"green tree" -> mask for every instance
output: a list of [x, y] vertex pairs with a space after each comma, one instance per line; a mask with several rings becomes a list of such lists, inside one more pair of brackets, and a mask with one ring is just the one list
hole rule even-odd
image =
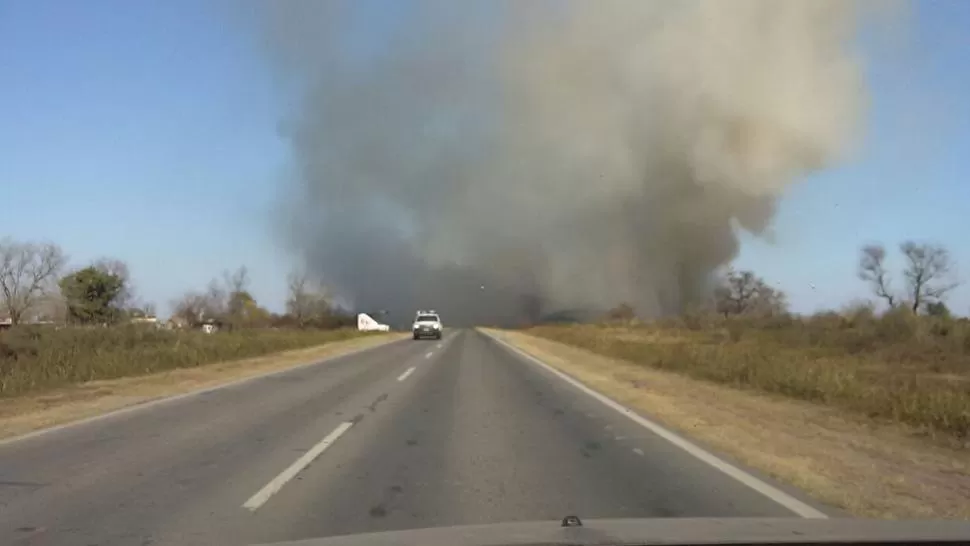
[[98, 324], [111, 323], [119, 319], [119, 311], [115, 304], [118, 297], [124, 293], [125, 285], [124, 279], [117, 275], [106, 272], [94, 266], [90, 266], [74, 272], [62, 278], [59, 283], [60, 288], [66, 302], [68, 319], [73, 322], [84, 324]]
[[227, 313], [225, 319], [225, 323], [231, 328], [246, 328], [266, 326], [270, 320], [270, 313], [259, 306], [255, 300], [249, 292], [245, 290], [232, 292], [229, 297]]

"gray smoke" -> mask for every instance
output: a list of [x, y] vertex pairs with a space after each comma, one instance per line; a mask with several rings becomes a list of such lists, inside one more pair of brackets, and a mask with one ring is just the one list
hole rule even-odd
[[712, 274], [738, 254], [737, 228], [760, 234], [769, 226], [777, 197], [804, 175], [829, 166], [851, 151], [866, 101], [861, 70], [853, 51], [861, 13], [860, 4], [845, 0], [630, 0], [463, 2], [447, 1], [291, 1], [262, 3], [272, 61], [296, 104], [284, 125], [298, 168], [297, 182], [288, 192], [289, 240], [317, 274], [361, 309], [387, 309], [393, 319], [408, 320], [418, 308], [437, 308], [449, 323], [511, 322], [562, 309], [598, 310], [627, 301], [647, 317], [676, 312], [707, 297]]

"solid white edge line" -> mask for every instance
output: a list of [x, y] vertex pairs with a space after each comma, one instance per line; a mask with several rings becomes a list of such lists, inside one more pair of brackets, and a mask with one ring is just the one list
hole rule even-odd
[[0, 439], [0, 446], [30, 439], [72, 428], [86, 425], [136, 412], [225, 389], [231, 388], [255, 381], [289, 373], [353, 356], [368, 351], [387, 346], [402, 340], [391, 340], [384, 343], [357, 348], [345, 353], [338, 354], [280, 370], [249, 376], [197, 390], [152, 399], [99, 414], [10, 437]]
[[307, 452], [274, 478], [241, 506], [253, 512], [261, 507], [273, 495], [279, 491], [282, 487], [329, 447], [341, 436], [353, 426], [353, 422], [343, 422], [335, 429]]
[[409, 377], [415, 370], [417, 368], [412, 366], [400, 375], [397, 379], [399, 382], [403, 381]]
[[535, 357], [494, 336], [484, 333], [489, 337], [522, 358], [539, 366], [609, 407], [626, 416], [635, 422], [695, 457], [777, 503], [787, 508], [799, 516], [809, 519], [827, 519], [829, 516], [815, 508], [764, 482], [733, 465], [719, 458], [680, 436], [655, 423], [602, 394], [590, 388], [568, 375], [556, 369]]

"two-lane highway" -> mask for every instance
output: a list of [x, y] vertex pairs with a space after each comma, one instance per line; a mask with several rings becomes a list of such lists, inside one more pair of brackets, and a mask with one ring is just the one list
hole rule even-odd
[[0, 544], [247, 544], [380, 530], [557, 518], [572, 513], [583, 517], [792, 516], [793, 512], [771, 497], [664, 439], [549, 371], [476, 331], [452, 331], [442, 341], [400, 341], [320, 363], [0, 445]]

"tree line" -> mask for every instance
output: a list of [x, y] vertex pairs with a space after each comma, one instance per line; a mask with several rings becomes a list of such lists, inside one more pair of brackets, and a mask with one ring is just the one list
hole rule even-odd
[[[945, 302], [947, 295], [960, 284], [955, 278], [955, 264], [947, 249], [939, 244], [905, 241], [898, 246], [904, 263], [901, 273], [902, 287], [897, 287], [887, 265], [887, 252], [882, 244], [869, 244], [861, 247], [858, 265], [858, 277], [868, 284], [873, 295], [885, 302], [890, 309], [903, 306], [916, 314], [947, 316], [950, 312]], [[714, 312], [725, 317], [738, 316], [770, 316], [788, 313], [788, 303], [785, 293], [749, 270], [729, 269], [716, 279], [711, 300], [700, 311]], [[634, 318], [635, 310], [628, 304], [622, 304], [608, 312], [608, 318], [618, 320]]]
[[[156, 318], [155, 304], [138, 299], [126, 262], [112, 258], [101, 258], [81, 267], [69, 269], [67, 256], [58, 245], [51, 243], [24, 242], [0, 238], [0, 310], [14, 325], [29, 322], [54, 322], [81, 325], [112, 325], [137, 319]], [[267, 327], [334, 328], [355, 324], [349, 313], [334, 306], [324, 286], [302, 270], [291, 273], [288, 278], [288, 294], [285, 313], [272, 313], [257, 303], [249, 289], [250, 280], [247, 267], [242, 266], [234, 271], [225, 271], [220, 279], [213, 279], [204, 290], [189, 292], [171, 302], [173, 321], [184, 327], [198, 327], [206, 323], [229, 329]]]
[[249, 279], [248, 270], [244, 265], [231, 272], [224, 272], [221, 279], [212, 279], [204, 291], [190, 291], [172, 302], [173, 317], [185, 324], [195, 327], [205, 324], [213, 324], [221, 328], [286, 327], [329, 329], [354, 325], [355, 320], [348, 311], [338, 308], [333, 304], [325, 286], [315, 280], [304, 270], [297, 270], [288, 275], [288, 294], [283, 314], [272, 313], [259, 305], [249, 290]]
[[[155, 315], [155, 305], [137, 298], [127, 264], [118, 259], [102, 258], [82, 267], [67, 271], [67, 257], [60, 247], [52, 243], [20, 242], [7, 238], [0, 240], [0, 312], [4, 312], [13, 324], [42, 321], [65, 322], [73, 324], [110, 324]], [[220, 279], [213, 279], [203, 291], [189, 291], [172, 302], [173, 318], [188, 328], [210, 323], [225, 328], [279, 327], [330, 328], [354, 325], [353, 316], [334, 306], [325, 287], [304, 271], [294, 271], [288, 277], [288, 294], [284, 314], [274, 314], [258, 304], [249, 289], [250, 280], [247, 268], [242, 266], [234, 271], [225, 271]], [[898, 246], [903, 259], [901, 288], [887, 266], [887, 251], [882, 244], [868, 244], [861, 248], [858, 264], [858, 277], [869, 285], [873, 295], [892, 308], [903, 306], [918, 314], [949, 315], [945, 297], [959, 284], [954, 277], [955, 265], [947, 248], [937, 244], [906, 241]], [[728, 269], [716, 282], [710, 302], [704, 308], [727, 317], [738, 315], [775, 315], [789, 312], [785, 293], [751, 271]], [[609, 317], [617, 319], [634, 317], [636, 311], [626, 303], [610, 311]]]

